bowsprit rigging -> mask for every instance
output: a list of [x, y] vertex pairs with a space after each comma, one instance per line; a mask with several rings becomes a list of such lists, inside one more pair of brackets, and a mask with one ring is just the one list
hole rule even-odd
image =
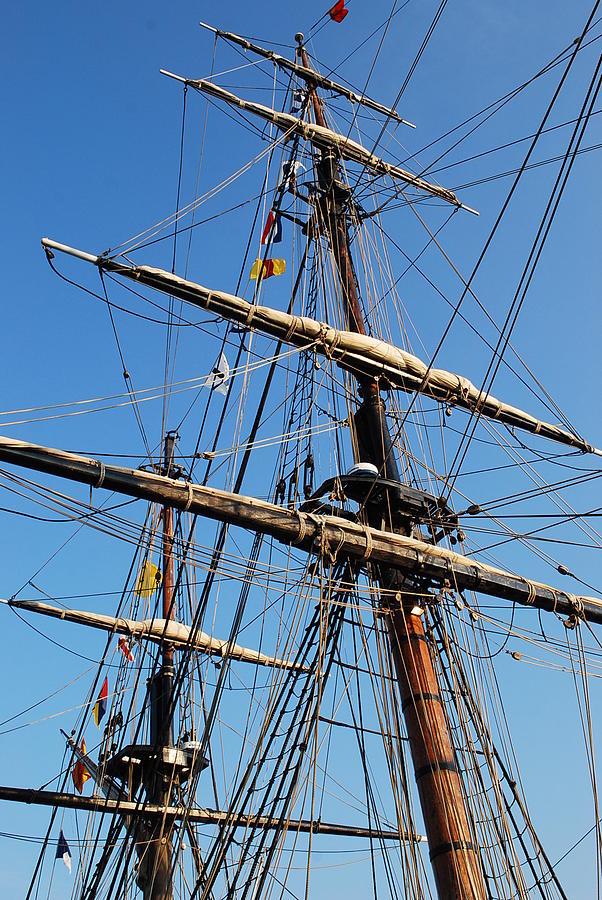
[[[0, 786], [0, 800], [52, 808], [51, 818], [27, 896], [38, 890], [48, 846], [65, 865], [78, 864], [73, 896], [155, 900], [322, 896], [329, 888], [316, 887], [317, 855], [354, 845], [366, 854], [368, 877], [357, 890], [375, 896], [474, 900], [567, 897], [527, 806], [491, 662], [520, 631], [514, 616], [538, 614], [543, 644], [549, 620], [563, 631], [576, 688], [594, 793], [596, 786], [587, 667], [594, 660], [582, 637], [602, 623], [602, 597], [577, 594], [471, 551], [469, 518], [488, 509], [465, 498], [446, 472], [437, 475], [431, 447], [423, 447], [425, 477], [419, 477], [398, 398], [405, 397], [418, 420], [427, 401], [442, 431], [453, 406], [468, 413], [467, 445], [481, 419], [494, 435], [498, 424], [543, 446], [549, 441], [597, 459], [602, 451], [568, 424], [545, 420], [472, 383], [470, 358], [448, 371], [409, 351], [392, 334], [394, 273], [386, 253], [372, 264], [363, 257], [375, 249], [371, 222], [350, 185], [392, 188], [410, 206], [417, 201], [474, 213], [453, 191], [407, 168], [378, 145], [387, 125], [411, 125], [395, 110], [315, 70], [300, 32], [293, 60], [231, 32], [203, 25], [219, 39], [274, 67], [273, 97], [280, 72], [287, 76], [290, 111], [241, 97], [209, 78], [166, 75], [221, 106], [257, 119], [270, 129], [264, 182], [241, 270], [249, 275], [232, 293], [176, 274], [176, 247], [171, 271], [108, 252], [98, 255], [43, 237], [47, 259], [59, 252], [91, 264], [100, 275], [122, 364], [129, 378], [104, 278], [169, 296], [160, 456], [130, 468], [90, 455], [0, 435], [0, 461], [90, 488], [90, 504], [55, 494], [65, 512], [85, 508], [84, 524], [93, 526], [104, 510], [92, 497], [113, 491], [147, 509], [117, 610], [58, 600], [10, 596], [0, 602], [29, 623], [104, 636], [106, 644], [76, 726], [62, 732], [67, 753], [59, 776], [40, 787]], [[173, 431], [166, 431], [175, 300], [210, 313], [239, 348], [234, 365], [225, 337], [213, 362], [204, 354], [206, 377], [194, 382], [207, 404], [193, 453], [178, 454], [178, 440], [194, 402]], [[350, 102], [355, 112], [385, 121], [376, 143], [366, 144], [336, 129], [325, 108], [324, 90]], [[493, 650], [480, 596], [512, 616], [499, 649]], [[131, 539], [136, 523], [113, 516], [106, 527]], [[271, 441], [259, 436], [263, 424], [282, 418], [282, 435]], [[248, 465], [251, 453], [269, 448], [275, 465]], [[329, 447], [316, 420], [329, 415], [335, 439]], [[78, 826], [79, 859], [67, 824], [72, 813]], [[566, 565], [555, 565], [558, 574], [580, 581]], [[218, 452], [225, 429], [231, 429], [231, 445]], [[277, 183], [268, 189], [271, 164], [278, 166]], [[214, 433], [208, 410], [219, 404]], [[195, 553], [200, 533], [206, 554]], [[278, 344], [264, 361], [267, 343]]]

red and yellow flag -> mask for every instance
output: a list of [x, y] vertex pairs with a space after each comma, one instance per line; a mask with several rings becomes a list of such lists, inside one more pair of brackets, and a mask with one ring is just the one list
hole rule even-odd
[[257, 258], [252, 267], [250, 275], [250, 280], [256, 280], [280, 275], [284, 273], [286, 268], [286, 261], [283, 259], [267, 259], [263, 261]]

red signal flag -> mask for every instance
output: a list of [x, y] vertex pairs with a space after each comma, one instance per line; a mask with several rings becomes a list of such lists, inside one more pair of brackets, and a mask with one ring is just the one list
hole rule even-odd
[[347, 15], [349, 11], [345, 6], [345, 0], [337, 0], [337, 2], [332, 6], [328, 12], [328, 14], [332, 20], [338, 23], [342, 22]]

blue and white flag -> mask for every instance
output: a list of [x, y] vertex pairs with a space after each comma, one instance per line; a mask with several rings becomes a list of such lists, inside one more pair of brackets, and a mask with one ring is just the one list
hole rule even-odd
[[62, 829], [61, 829], [57, 846], [56, 859], [62, 859], [70, 874], [71, 872], [71, 854], [69, 846], [64, 836]]
[[290, 111], [291, 114], [297, 116], [300, 114], [303, 107], [304, 99], [304, 92], [301, 90], [294, 90], [292, 95], [292, 99]]
[[279, 186], [284, 190], [289, 190], [295, 186], [299, 171], [304, 172], [305, 168], [301, 162], [296, 160], [287, 160], [282, 162], [280, 169], [278, 180]]
[[222, 351], [217, 364], [212, 371], [203, 384], [203, 386], [208, 387], [220, 394], [226, 395], [228, 390], [228, 383], [230, 371], [228, 361]]

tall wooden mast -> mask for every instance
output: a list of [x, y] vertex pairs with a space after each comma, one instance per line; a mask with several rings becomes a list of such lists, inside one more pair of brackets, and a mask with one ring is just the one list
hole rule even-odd
[[[441, 695], [419, 609], [408, 591], [408, 582], [399, 572], [381, 564], [376, 572], [383, 592], [380, 603], [385, 613], [411, 752], [439, 900], [485, 900], [486, 892], [479, 856], [469, 824], [460, 777], [443, 708]], [[338, 157], [335, 150], [324, 150], [317, 166], [318, 180], [321, 193], [321, 211], [338, 272], [341, 292], [349, 328], [365, 335], [365, 327], [357, 290], [347, 226], [348, 191], [339, 180]], [[374, 379], [357, 377], [362, 403], [355, 416], [358, 442], [357, 461], [367, 461], [377, 466], [380, 476], [390, 481], [401, 482], [378, 384]], [[366, 507], [371, 526], [395, 529], [386, 499], [379, 509], [373, 503]], [[307, 82], [316, 124], [326, 127], [322, 105], [315, 86]], [[303, 67], [308, 70], [310, 66], [302, 35], [297, 34], [298, 52]]]

